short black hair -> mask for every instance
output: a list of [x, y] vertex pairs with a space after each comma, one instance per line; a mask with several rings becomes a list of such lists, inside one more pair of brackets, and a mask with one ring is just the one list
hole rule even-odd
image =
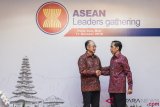
[[122, 47], [122, 43], [119, 41], [115, 40], [111, 42], [115, 44], [114, 45], [115, 47], [119, 47], [119, 51], [121, 51]]
[[85, 43], [85, 48], [87, 51], [87, 47], [92, 40], [87, 40]]

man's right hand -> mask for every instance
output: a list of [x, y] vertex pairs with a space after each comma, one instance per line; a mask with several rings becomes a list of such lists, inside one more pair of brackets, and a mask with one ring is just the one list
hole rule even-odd
[[99, 77], [101, 75], [101, 71], [100, 70], [96, 70], [96, 75]]

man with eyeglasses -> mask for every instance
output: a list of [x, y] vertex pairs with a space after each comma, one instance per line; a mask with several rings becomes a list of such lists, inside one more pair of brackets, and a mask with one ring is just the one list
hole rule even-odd
[[106, 69], [101, 67], [101, 63], [99, 58], [96, 54], [95, 56], [96, 47], [95, 43], [91, 40], [87, 40], [85, 43], [86, 53], [80, 56], [79, 61], [78, 59], [78, 64], [79, 70], [81, 77], [81, 88], [83, 99], [83, 107], [99, 107], [100, 95], [100, 85], [99, 76], [101, 75], [101, 71]]

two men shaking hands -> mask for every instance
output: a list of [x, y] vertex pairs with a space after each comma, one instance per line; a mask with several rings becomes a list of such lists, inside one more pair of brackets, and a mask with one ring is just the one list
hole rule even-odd
[[[127, 57], [121, 54], [122, 44], [120, 41], [112, 41], [111, 44], [110, 50], [113, 56], [112, 57], [110, 61], [110, 65], [105, 67], [103, 67], [101, 66], [101, 62], [98, 56], [96, 55], [95, 54], [96, 49], [96, 45], [94, 41], [90, 40], [87, 40], [85, 43], [86, 53], [80, 56], [78, 63], [79, 70], [81, 77], [81, 88], [83, 99], [83, 107], [99, 107], [100, 95], [100, 85], [99, 76], [101, 75], [110, 77], [108, 91], [111, 99], [112, 98], [113, 99], [111, 105], [111, 107], [125, 107], [126, 105], [126, 93], [130, 94], [132, 94], [132, 85], [133, 87], [132, 75], [128, 62]], [[126, 81], [128, 82], [128, 86], [127, 93], [126, 91]]]

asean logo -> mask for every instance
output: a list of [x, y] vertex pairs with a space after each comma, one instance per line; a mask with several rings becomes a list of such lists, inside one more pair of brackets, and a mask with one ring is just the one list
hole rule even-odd
[[68, 17], [68, 13], [65, 7], [59, 3], [55, 2], [46, 2], [48, 3], [44, 3], [42, 6], [41, 5], [37, 12], [36, 16], [36, 20], [39, 27], [42, 31], [48, 34], [54, 35], [55, 34], [62, 32], [66, 27], [68, 23], [69, 18]]

